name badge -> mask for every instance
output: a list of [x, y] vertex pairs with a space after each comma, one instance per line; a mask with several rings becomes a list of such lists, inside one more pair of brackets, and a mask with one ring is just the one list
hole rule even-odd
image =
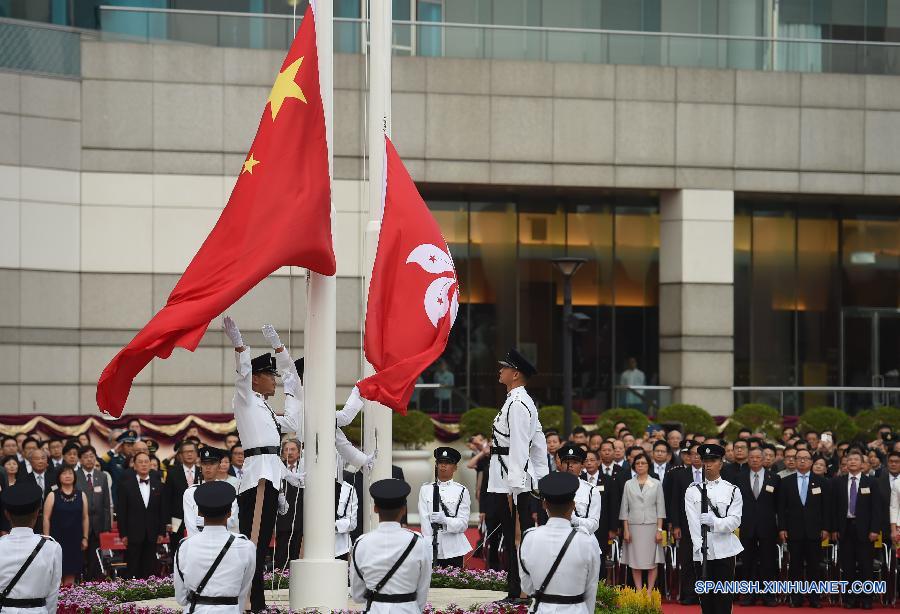
[[860, 494], [870, 494], [870, 488], [868, 487], [862, 487], [864, 488], [860, 488]]
[[774, 493], [775, 489], [773, 485], [766, 485], [765, 490], [770, 493]]
[[819, 487], [813, 487], [810, 492], [812, 493], [810, 494], [816, 495], [821, 494], [821, 488]]
[[102, 487], [100, 486], [94, 486], [93, 491], [95, 493], [102, 493]]
[[599, 492], [605, 492], [605, 486], [603, 485], [599, 485], [598, 488]]

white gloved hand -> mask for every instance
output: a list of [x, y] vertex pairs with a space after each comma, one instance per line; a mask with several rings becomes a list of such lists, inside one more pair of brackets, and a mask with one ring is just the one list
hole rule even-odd
[[377, 457], [377, 451], [367, 457], [365, 462], [362, 467], [363, 471], [368, 474], [374, 467]]
[[715, 515], [709, 512], [701, 513], [699, 517], [699, 523], [702, 525], [706, 525], [710, 527], [714, 527], [714, 523]]
[[278, 497], [278, 515], [282, 516], [288, 513], [289, 507], [285, 494], [281, 492]]
[[277, 332], [271, 324], [267, 324], [262, 327], [262, 333], [264, 337], [270, 344], [273, 349], [277, 349], [283, 346]]
[[242, 338], [241, 333], [233, 319], [229, 316], [225, 316], [223, 322], [224, 333], [228, 336], [235, 348], [243, 347], [244, 343]]
[[364, 401], [360, 395], [358, 387], [354, 386], [345, 404], [345, 408], [353, 412], [358, 412], [364, 405]]
[[443, 511], [438, 512], [431, 512], [429, 515], [430, 523], [434, 524], [447, 525], [447, 518]]

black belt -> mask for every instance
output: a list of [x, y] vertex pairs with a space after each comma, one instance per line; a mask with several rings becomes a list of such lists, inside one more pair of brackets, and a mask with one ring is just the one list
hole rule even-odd
[[46, 606], [46, 599], [44, 598], [23, 599], [15, 598], [10, 598], [0, 598], [0, 607], [38, 608]]
[[373, 602], [402, 603], [416, 601], [417, 595], [416, 593], [399, 594], [391, 594], [377, 593], [368, 588], [364, 594], [364, 598], [369, 601]]
[[271, 454], [276, 455], [280, 454], [280, 448], [277, 446], [264, 446], [260, 447], [250, 448], [244, 451], [244, 457], [250, 457], [258, 455], [262, 455]]
[[510, 454], [510, 447], [501, 447], [497, 446], [491, 448], [491, 456], [502, 456]]
[[584, 595], [560, 595], [544, 594], [539, 597], [536, 594], [535, 596], [541, 603], [558, 604], [576, 604], [584, 602]]
[[238, 605], [239, 597], [214, 596], [192, 595], [191, 602], [198, 605]]

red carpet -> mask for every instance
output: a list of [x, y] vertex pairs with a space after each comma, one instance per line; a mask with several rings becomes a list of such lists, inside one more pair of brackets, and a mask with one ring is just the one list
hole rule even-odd
[[[772, 614], [776, 612], [790, 611], [804, 614], [808, 614], [814, 612], [817, 614], [845, 614], [848, 612], [859, 613], [864, 610], [845, 610], [841, 607], [824, 607], [818, 610], [814, 610], [806, 607], [794, 610], [791, 609], [786, 605], [770, 608], [762, 606], [743, 607], [736, 604], [733, 609], [733, 614]], [[700, 614], [700, 606], [685, 606], [674, 603], [663, 603], [663, 608], [664, 614]], [[881, 606], [875, 603], [872, 612], [878, 612], [885, 613], [889, 610], [894, 612], [897, 608], [890, 606]]]

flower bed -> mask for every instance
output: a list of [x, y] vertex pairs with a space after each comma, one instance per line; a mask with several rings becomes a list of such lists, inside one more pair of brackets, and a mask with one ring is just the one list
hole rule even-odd
[[120, 580], [82, 583], [74, 586], [63, 587], [60, 591], [57, 614], [99, 614], [115, 612], [117, 614], [173, 614], [181, 611], [162, 607], [143, 607], [134, 602], [174, 597], [174, 587], [171, 578], [153, 577], [144, 580]]

